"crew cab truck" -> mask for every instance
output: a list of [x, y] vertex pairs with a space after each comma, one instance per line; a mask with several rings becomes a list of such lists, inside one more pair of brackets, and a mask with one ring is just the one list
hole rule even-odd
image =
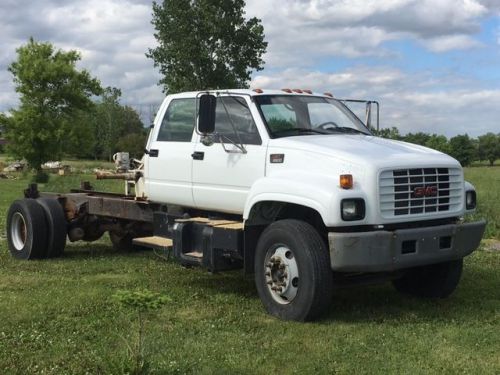
[[126, 195], [94, 191], [88, 183], [66, 194], [40, 193], [33, 184], [25, 192], [25, 199], [15, 201], [8, 212], [7, 225], [8, 245], [13, 257], [27, 259], [60, 256], [67, 240], [94, 241], [107, 231], [115, 247], [126, 248], [135, 245], [171, 249], [176, 258], [185, 266], [203, 266], [212, 272], [239, 269], [254, 275], [257, 291], [266, 310], [279, 318], [298, 321], [317, 319], [331, 305], [333, 288], [352, 284], [388, 280], [400, 292], [424, 298], [445, 298], [454, 291], [461, 277], [463, 258], [478, 247], [486, 225], [484, 221], [464, 222], [464, 215], [475, 210], [476, 194], [473, 186], [465, 181], [460, 164], [448, 155], [417, 145], [379, 138], [341, 101], [328, 94], [319, 94], [306, 90], [225, 90], [181, 93], [167, 96], [159, 110], [147, 141], [144, 157], [135, 167], [116, 176], [125, 179], [128, 187]]

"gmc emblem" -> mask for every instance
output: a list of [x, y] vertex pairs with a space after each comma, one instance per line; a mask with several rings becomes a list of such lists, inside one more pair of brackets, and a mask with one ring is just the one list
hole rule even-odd
[[437, 186], [426, 186], [422, 187], [418, 187], [414, 188], [413, 193], [414, 198], [431, 197], [437, 196]]

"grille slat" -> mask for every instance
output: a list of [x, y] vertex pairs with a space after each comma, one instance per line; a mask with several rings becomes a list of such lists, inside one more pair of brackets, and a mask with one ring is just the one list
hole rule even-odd
[[381, 173], [379, 181], [380, 191], [380, 207], [382, 215], [388, 217], [433, 213], [440, 213], [453, 210], [460, 208], [463, 193], [462, 182], [462, 175], [460, 170], [456, 168], [411, 168], [385, 171]]

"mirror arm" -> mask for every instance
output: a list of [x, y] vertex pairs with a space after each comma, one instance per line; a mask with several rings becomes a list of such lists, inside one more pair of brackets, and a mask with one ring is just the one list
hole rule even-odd
[[233, 121], [229, 113], [226, 105], [222, 96], [220, 96], [221, 102], [222, 103], [227, 116], [232, 127], [233, 131], [236, 136], [238, 140], [239, 145], [234, 142], [228, 138], [226, 137], [229, 141], [239, 149], [241, 150], [241, 152], [245, 154], [247, 152], [241, 140], [241, 138], [239, 132], [237, 131]]
[[216, 136], [218, 136], [220, 144], [222, 145], [222, 147], [226, 153], [238, 153], [238, 151], [234, 150], [228, 150], [225, 146], [223, 139], [224, 138], [237, 148], [241, 153], [245, 154], [248, 152], [247, 151], [243, 144], [237, 144], [234, 142], [229, 138], [228, 137], [218, 133], [215, 133]]

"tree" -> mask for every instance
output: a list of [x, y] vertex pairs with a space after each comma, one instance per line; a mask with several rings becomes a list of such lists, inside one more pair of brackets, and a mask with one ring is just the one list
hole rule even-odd
[[422, 132], [419, 132], [415, 133], [409, 133], [405, 136], [404, 137], [404, 141], [415, 144], [425, 146], [426, 144], [429, 140], [431, 136], [428, 134]]
[[117, 151], [122, 151], [129, 152], [130, 157], [140, 159], [144, 153], [145, 146], [147, 135], [145, 131], [142, 133], [133, 133], [125, 135], [118, 139], [116, 146]]
[[500, 134], [496, 135], [490, 132], [484, 135], [478, 137], [478, 154], [480, 155], [479, 159], [481, 160], [485, 159], [489, 161], [491, 167], [497, 159], [500, 158]]
[[11, 110], [12, 116], [7, 122], [6, 135], [9, 141], [8, 150], [13, 156], [25, 159], [31, 167], [40, 173], [42, 164], [52, 159], [57, 159], [62, 155], [64, 142], [72, 130], [72, 121], [77, 111], [88, 109], [94, 106], [90, 96], [99, 94], [101, 90], [99, 80], [91, 77], [89, 72], [85, 70], [78, 71], [75, 63], [81, 59], [78, 51], [69, 51], [55, 50], [52, 44], [37, 42], [31, 38], [27, 44], [17, 49], [17, 60], [10, 65], [8, 69], [13, 74], [16, 90], [20, 95], [20, 105], [18, 109]]
[[443, 135], [432, 134], [426, 142], [425, 141], [425, 146], [441, 152], [449, 154], [450, 152], [450, 148], [448, 143], [448, 139]]
[[475, 149], [473, 142], [466, 133], [463, 135], [458, 135], [450, 139], [449, 143], [450, 151], [450, 155], [452, 156], [460, 162], [462, 166], [467, 166], [471, 164], [474, 159]]
[[227, 88], [247, 88], [252, 70], [262, 70], [263, 62], [262, 56], [266, 50], [267, 44], [264, 40], [263, 27], [260, 20], [254, 17], [248, 20], [244, 19], [245, 0], [164, 0], [161, 5], [153, 1], [153, 16], [152, 23], [156, 30], [155, 37], [159, 43], [158, 47], [149, 49], [146, 56], [153, 59], [155, 67], [159, 67], [162, 78], [159, 83], [163, 85], [163, 92], [168, 93], [192, 90]]
[[404, 137], [401, 136], [397, 127], [393, 127], [391, 128], [383, 128], [378, 131], [379, 132], [375, 131], [376, 134], [381, 137], [384, 138], [396, 140], [400, 140]]

